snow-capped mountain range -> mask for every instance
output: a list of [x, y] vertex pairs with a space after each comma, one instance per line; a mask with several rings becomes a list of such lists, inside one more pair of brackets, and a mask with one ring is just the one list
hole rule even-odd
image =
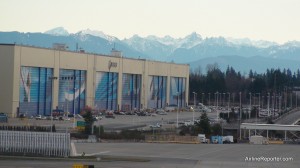
[[[152, 35], [146, 37], [142, 37], [135, 35], [130, 38], [120, 40], [116, 37], [106, 34], [102, 31], [86, 29], [75, 33], [69, 33], [64, 27], [58, 27], [42, 33], [0, 32], [0, 43], [14, 43], [28, 45], [33, 45], [43, 47], [52, 47], [52, 43], [66, 43], [70, 50], [76, 50], [76, 46], [78, 45], [87, 52], [103, 54], [109, 55], [112, 48], [116, 47], [117, 50], [121, 50], [125, 57], [142, 58], [160, 61], [170, 61], [178, 63], [189, 63], [193, 69], [199, 66], [205, 69], [206, 64], [218, 63], [221, 68], [229, 66], [237, 67], [237, 70], [242, 71], [255, 70], [255, 67], [260, 67], [259, 72], [264, 68], [284, 68], [297, 69], [300, 62], [300, 42], [296, 41], [291, 41], [281, 45], [275, 42], [265, 41], [255, 41], [247, 38], [241, 39], [218, 37], [213, 37], [203, 38], [198, 33], [194, 32], [182, 38], [174, 38], [170, 36], [159, 37]], [[252, 61], [256, 64], [261, 64], [263, 65], [251, 67], [246, 63]], [[260, 57], [263, 61], [258, 61]]]
[[55, 28], [54, 28], [50, 30], [43, 32], [46, 34], [57, 36], [68, 36], [69, 34], [69, 32], [65, 29], [62, 27], [57, 27]]

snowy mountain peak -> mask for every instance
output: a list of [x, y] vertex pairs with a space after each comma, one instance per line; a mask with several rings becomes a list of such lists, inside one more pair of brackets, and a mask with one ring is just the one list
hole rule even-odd
[[129, 39], [142, 39], [142, 37], [138, 36], [140, 35], [135, 34]]
[[195, 32], [192, 33], [179, 41], [179, 47], [184, 48], [191, 48], [201, 43], [202, 42], [202, 38], [201, 35], [200, 35]]
[[289, 41], [284, 44], [285, 46], [296, 47], [300, 47], [300, 42], [298, 41]]
[[191, 33], [191, 34], [186, 36], [185, 39], [196, 41], [201, 41], [202, 39], [201, 35], [196, 33], [197, 32], [195, 32]]
[[102, 32], [102, 31], [87, 29], [86, 30], [82, 30], [78, 32], [78, 34], [87, 35], [87, 34], [90, 35], [102, 38], [107, 40], [111, 42], [115, 40], [117, 40], [117, 38], [113, 36], [108, 35]]
[[[169, 46], [175, 49], [176, 48], [190, 48], [195, 46], [201, 43], [202, 39], [201, 35], [200, 35], [195, 32], [194, 32], [189, 35], [188, 35], [184, 38], [174, 38], [168, 35], [167, 35], [163, 37], [159, 37], [152, 35], [150, 35], [145, 38], [146, 40], [155, 41], [161, 43], [161, 44]], [[139, 38], [141, 38], [140, 36]]]
[[229, 37], [230, 38], [226, 38], [227, 41], [233, 43], [231, 44], [246, 46], [253, 46], [259, 48], [267, 48], [269, 47], [278, 45], [277, 43], [268, 41], [260, 40], [256, 41], [248, 39], [250, 38], [245, 38], [237, 39]]
[[174, 38], [168, 35], [165, 36], [161, 39], [168, 40], [174, 40]]
[[62, 27], [58, 27], [51, 29], [43, 33], [57, 36], [68, 36], [69, 34], [67, 30]]

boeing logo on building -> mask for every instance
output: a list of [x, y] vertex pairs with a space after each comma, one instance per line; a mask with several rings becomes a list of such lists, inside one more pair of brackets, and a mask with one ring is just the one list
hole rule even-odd
[[111, 67], [117, 67], [117, 62], [112, 62], [111, 59], [108, 63], [108, 68], [111, 69]]

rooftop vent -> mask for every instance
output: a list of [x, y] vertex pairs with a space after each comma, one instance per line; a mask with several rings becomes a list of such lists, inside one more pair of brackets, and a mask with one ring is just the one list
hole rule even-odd
[[52, 49], [61, 50], [67, 50], [68, 48], [68, 46], [66, 44], [62, 43], [53, 43], [52, 47], [54, 48]]
[[122, 57], [122, 52], [114, 49], [114, 47], [111, 51], [111, 55], [114, 56], [118, 57]]

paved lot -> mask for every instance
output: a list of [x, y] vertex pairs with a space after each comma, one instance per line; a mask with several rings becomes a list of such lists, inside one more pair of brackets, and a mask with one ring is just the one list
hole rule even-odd
[[[106, 155], [121, 156], [130, 156], [150, 158], [151, 162], [140, 164], [147, 168], [154, 164], [158, 167], [201, 167], [211, 167], [213, 168], [226, 167], [234, 168], [245, 167], [299, 167], [300, 161], [299, 162], [300, 156], [299, 157], [300, 147], [295, 145], [260, 145], [238, 144], [216, 145], [218, 144], [162, 144], [140, 143], [108, 143], [86, 144], [80, 144], [76, 144], [77, 152], [94, 153], [102, 152]], [[250, 158], [255, 157], [259, 158], [264, 157], [270, 159], [275, 157], [283, 159], [294, 159], [291, 161], [266, 161], [268, 160], [260, 161], [244, 161]], [[107, 164], [108, 167], [114, 167], [114, 163]]]
[[[259, 167], [263, 168], [268, 167], [276, 168], [278, 167], [297, 168], [300, 164], [300, 147], [296, 145], [260, 145], [238, 144], [226, 144], [222, 145], [212, 144], [168, 144], [134, 143], [75, 143], [77, 153], [85, 152], [86, 154], [99, 153], [103, 155], [119, 157], [124, 157], [143, 158], [150, 161], [144, 162], [122, 161], [101, 161], [97, 162], [75, 161], [63, 161], [41, 160], [30, 161], [28, 160], [0, 160], [0, 168], [34, 168], [71, 167], [75, 163], [91, 164], [98, 168], [167, 168], [180, 167], [188, 168], [192, 167], [231, 168], [249, 167], [253, 168]], [[165, 115], [160, 115], [153, 117], [129, 116], [116, 116], [116, 119], [104, 119], [95, 123], [97, 125], [103, 125], [107, 128], [118, 129], [118, 128], [146, 124], [146, 125], [161, 122], [165, 123], [171, 121], [176, 121], [176, 112]], [[28, 120], [10, 119], [8, 125], [50, 125], [51, 121], [38, 121], [34, 119]], [[72, 127], [72, 121], [54, 121], [58, 128], [64, 129]], [[192, 112], [183, 112], [179, 114], [179, 121], [192, 119]], [[209, 117], [216, 117], [216, 113], [208, 113]], [[202, 113], [195, 113], [195, 118], [199, 117]], [[249, 161], [253, 158], [260, 159], [260, 161]], [[293, 159], [288, 161], [283, 161], [283, 159]], [[267, 161], [267, 159], [275, 159], [280, 159]]]
[[[76, 146], [78, 153], [83, 152], [88, 153], [97, 153], [102, 152], [102, 155], [117, 157], [122, 157], [142, 159], [146, 160], [142, 162], [138, 161], [71, 161], [41, 160], [20, 160], [12, 159], [0, 160], [0, 168], [57, 168], [55, 167], [71, 168], [73, 164], [78, 163], [94, 165], [97, 168], [174, 168], [201, 168], [205, 167], [214, 168], [239, 168], [243, 167], [252, 168], [298, 168], [300, 164], [300, 158], [299, 154], [300, 150], [299, 146], [293, 145], [260, 145], [238, 144], [226, 144], [221, 145], [213, 144], [162, 144], [140, 143], [77, 143]], [[269, 160], [251, 161], [246, 161], [247, 157], [250, 158], [254, 157], [259, 158], [263, 157]], [[293, 159], [288, 161], [278, 160], [270, 160], [275, 157], [283, 159], [288, 158]]]
[[[132, 127], [136, 126], [147, 125], [158, 123], [162, 123], [165, 124], [169, 122], [175, 122], [174, 125], [176, 124], [177, 118], [177, 113], [175, 112], [169, 112], [168, 115], [147, 116], [125, 115], [115, 115], [116, 119], [107, 118], [103, 117], [103, 119], [95, 122], [94, 124], [97, 125], [102, 125], [107, 129], [120, 129], [128, 127]], [[1, 125], [37, 125], [50, 126], [51, 124], [51, 120], [45, 120], [27, 119], [21, 120], [17, 118], [10, 118], [8, 123], [1, 123]], [[54, 120], [53, 122], [56, 126], [57, 130], [59, 130], [63, 131], [72, 128], [74, 124], [73, 123], [73, 119], [69, 120], [71, 121], [58, 121]], [[179, 117], [179, 122], [181, 121], [188, 120], [192, 120], [193, 116], [193, 112], [179, 112], [178, 119]], [[194, 118], [196, 119], [200, 117], [202, 113], [198, 112], [194, 112]], [[216, 117], [216, 113], [208, 113], [208, 117], [214, 118]], [[79, 120], [83, 120], [81, 119], [76, 119]]]

